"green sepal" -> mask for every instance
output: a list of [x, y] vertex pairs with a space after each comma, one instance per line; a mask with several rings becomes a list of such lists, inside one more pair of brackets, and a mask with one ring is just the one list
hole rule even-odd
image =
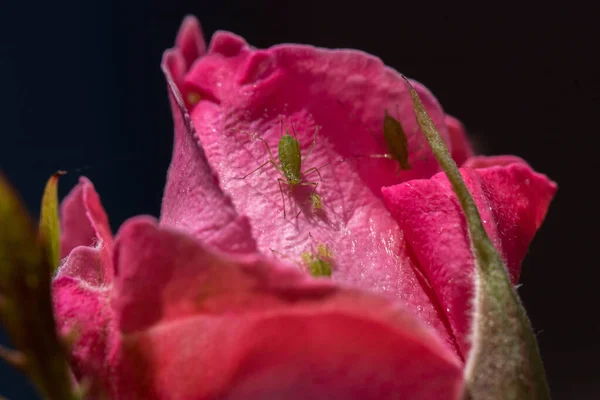
[[410, 91], [417, 120], [435, 156], [449, 180], [465, 215], [475, 261], [475, 309], [472, 319], [472, 347], [466, 361], [464, 399], [482, 400], [529, 399], [549, 399], [550, 395], [536, 339], [529, 320], [520, 300], [508, 278], [505, 265], [484, 229], [478, 209], [463, 180], [457, 165], [452, 158], [447, 147], [416, 92], [408, 80], [403, 76]]
[[51, 268], [51, 272], [54, 273], [58, 267], [60, 262], [60, 232], [58, 206], [58, 196], [57, 189], [59, 176], [66, 174], [64, 171], [58, 171], [50, 177], [47, 182], [42, 199], [39, 226], [39, 232], [41, 240], [45, 248]]
[[52, 305], [51, 290], [51, 278], [52, 266], [45, 247], [34, 224], [18, 196], [0, 173], [0, 317], [7, 332], [16, 349], [8, 353], [19, 362], [19, 366], [30, 378], [44, 398], [54, 400], [77, 399], [67, 364], [64, 346], [57, 334]]

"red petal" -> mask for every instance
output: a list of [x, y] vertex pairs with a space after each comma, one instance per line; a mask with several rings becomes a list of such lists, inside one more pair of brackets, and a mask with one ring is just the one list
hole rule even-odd
[[515, 163], [522, 164], [528, 166], [528, 163], [523, 159], [517, 156], [511, 155], [500, 155], [498, 156], [473, 156], [466, 160], [462, 167], [467, 168], [471, 168], [475, 169], [492, 167], [497, 166], [507, 166]]
[[174, 120], [175, 130], [173, 157], [168, 173], [161, 211], [161, 224], [185, 230], [207, 243], [225, 251], [242, 253], [255, 251], [255, 243], [251, 235], [249, 223], [246, 217], [239, 216], [233, 206], [230, 198], [220, 189], [218, 177], [209, 165], [202, 147], [196, 143], [195, 131], [177, 87], [171, 77], [172, 71], [170, 67], [177, 65], [176, 58], [178, 53], [166, 53], [162, 65], [168, 81], [170, 92], [170, 101]]
[[96, 248], [100, 255], [99, 264], [91, 264], [85, 265], [77, 263], [68, 267], [69, 272], [63, 267], [58, 274], [74, 274], [73, 276], [83, 276], [96, 277], [100, 276], [107, 282], [112, 281], [112, 265], [111, 261], [113, 244], [113, 237], [106, 213], [92, 183], [86, 177], [81, 177], [79, 183], [62, 202], [60, 219], [61, 227], [61, 251], [62, 257], [67, 257], [77, 246], [87, 246]]
[[521, 263], [525, 256], [532, 240], [544, 220], [551, 201], [556, 193], [557, 186], [544, 175], [533, 172], [526, 164], [514, 163], [504, 168], [499, 166], [478, 170], [483, 191], [489, 202], [494, 219], [496, 223], [500, 241], [496, 243], [504, 259], [513, 285], [518, 282], [521, 269]]
[[66, 257], [52, 283], [54, 312], [58, 328], [62, 335], [76, 334], [71, 350], [71, 366], [78, 380], [93, 379], [91, 391], [95, 392], [98, 385], [107, 386], [112, 372], [106, 368], [106, 360], [117, 339], [113, 321], [113, 313], [108, 303], [113, 275], [113, 267], [112, 260], [114, 243], [107, 217], [92, 183], [82, 176], [79, 183], [64, 200], [61, 206], [62, 250]]
[[[208, 52], [196, 62], [181, 85], [183, 93], [198, 92], [203, 99], [192, 108], [192, 118], [206, 158], [219, 177], [219, 185], [230, 197], [236, 211], [249, 218], [258, 249], [264, 254], [276, 256], [293, 264], [300, 261], [301, 253], [314, 250], [318, 241], [329, 245], [334, 255], [333, 281], [376, 291], [403, 302], [429, 325], [434, 326], [451, 347], [453, 342], [428, 285], [421, 277], [406, 249], [402, 233], [381, 200], [380, 187], [415, 177], [427, 177], [438, 171], [437, 162], [432, 158], [415, 118], [411, 98], [399, 74], [388, 68], [378, 59], [358, 51], [318, 49], [310, 46], [284, 45], [265, 50], [252, 49], [241, 37], [220, 31], [214, 36]], [[295, 123], [303, 158], [312, 144], [316, 124], [322, 126], [309, 159], [305, 158], [304, 170], [334, 162], [320, 169], [323, 180], [317, 190], [324, 203], [323, 212], [313, 213], [305, 201], [311, 187], [296, 187], [292, 196], [287, 196], [287, 185], [283, 182], [281, 191], [277, 178], [282, 178], [271, 165], [245, 179], [240, 179], [269, 158], [263, 142], [252, 140], [241, 131], [256, 132], [268, 141], [274, 153], [280, 136], [280, 114]], [[386, 108], [402, 121], [414, 159], [414, 169], [396, 176], [396, 163], [386, 159], [356, 159], [353, 155], [381, 154], [386, 151], [365, 126], [371, 127], [381, 142], [384, 112]], [[193, 195], [201, 185], [186, 182], [173, 172], [167, 185], [181, 185], [176, 197], [189, 210], [220, 210], [209, 203], [213, 197]], [[427, 108], [443, 133], [447, 137], [443, 111], [435, 98], [421, 85], [415, 84]], [[192, 219], [190, 211], [188, 218], [179, 218], [188, 224], [187, 230], [201, 229], [210, 216]], [[282, 193], [286, 204], [287, 220], [283, 215]], [[348, 162], [335, 163], [345, 156]], [[301, 208], [305, 212], [295, 218]], [[162, 220], [174, 218], [163, 215]], [[353, 112], [341, 106], [340, 101]]]
[[[52, 285], [54, 310], [57, 326], [60, 333], [67, 336], [74, 334], [75, 341], [72, 343], [70, 364], [77, 379], [81, 381], [85, 379], [92, 380], [94, 385], [103, 385], [107, 387], [112, 372], [107, 367], [107, 360], [111, 349], [116, 344], [117, 338], [113, 322], [113, 312], [109, 305], [110, 287], [93, 287], [80, 280], [67, 276], [61, 276], [54, 280]], [[92, 249], [80, 247], [75, 249], [73, 253], [81, 253]], [[94, 262], [92, 257], [88, 262]], [[94, 254], [88, 251], [89, 256]]]
[[185, 61], [186, 72], [191, 67], [194, 61], [203, 55], [206, 51], [206, 46], [199, 21], [193, 16], [186, 16], [179, 30], [176, 40], [176, 46], [181, 52]]
[[113, 301], [120, 327], [125, 334], [118, 363], [114, 392], [125, 398], [169, 399], [250, 398], [277, 398], [386, 399], [401, 396], [418, 399], [455, 398], [461, 388], [462, 364], [440, 339], [409, 312], [384, 299], [357, 291], [340, 289], [326, 281], [307, 280], [297, 272], [275, 268], [254, 257], [231, 259], [209, 252], [184, 234], [158, 228], [154, 222], [141, 218], [127, 221], [117, 236], [117, 266]]
[[[444, 174], [439, 174], [429, 180], [416, 180], [392, 187], [382, 189], [386, 202], [405, 233], [424, 273], [433, 288], [447, 315], [463, 355], [467, 354], [470, 345], [469, 338], [471, 307], [474, 288], [474, 265], [464, 217], [457, 200]], [[506, 167], [499, 167], [476, 170], [461, 169], [465, 181], [478, 206], [486, 231], [506, 262], [512, 280], [516, 283], [520, 270], [520, 266], [529, 244], [542, 221], [556, 189], [556, 185], [544, 176], [534, 172], [527, 166], [520, 164], [512, 164]]]

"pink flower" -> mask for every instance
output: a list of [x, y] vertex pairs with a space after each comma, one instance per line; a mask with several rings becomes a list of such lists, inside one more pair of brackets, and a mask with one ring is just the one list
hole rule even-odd
[[[464, 365], [470, 350], [474, 267], [464, 217], [445, 175], [441, 173], [417, 124], [409, 93], [399, 74], [374, 57], [355, 50], [328, 50], [298, 45], [281, 45], [257, 51], [232, 33], [216, 32], [207, 50], [197, 20], [185, 18], [174, 48], [164, 52], [163, 67], [169, 84], [175, 127], [175, 143], [159, 220], [141, 215], [125, 222], [113, 240], [105, 212], [91, 182], [84, 178], [62, 203], [62, 254], [65, 258], [53, 284], [56, 317], [62, 332], [79, 329], [71, 360], [77, 379], [93, 379], [115, 399], [292, 399], [325, 398], [330, 399], [457, 398], [462, 390]], [[512, 283], [518, 282], [521, 262], [556, 190], [555, 184], [516, 157], [474, 157], [461, 123], [446, 115], [429, 90], [413, 82], [431, 117], [447, 143], [480, 210], [487, 231], [507, 265]], [[270, 164], [245, 179], [239, 179], [269, 159], [265, 145], [247, 132], [263, 137], [275, 153], [280, 134], [280, 114], [288, 127], [294, 123], [303, 158], [312, 144], [316, 125], [320, 126], [312, 152], [302, 170], [318, 166], [322, 178], [316, 191], [323, 201], [323, 210], [312, 209], [306, 199], [313, 187], [296, 187], [291, 195], [279, 190], [277, 170]], [[396, 162], [382, 158], [354, 157], [387, 152], [375, 135], [380, 135], [384, 109], [401, 122], [407, 135], [412, 170], [396, 173]], [[302, 253], [314, 252], [319, 242], [331, 249], [332, 279], [312, 278], [301, 265]], [[288, 215], [283, 216], [282, 192]]]

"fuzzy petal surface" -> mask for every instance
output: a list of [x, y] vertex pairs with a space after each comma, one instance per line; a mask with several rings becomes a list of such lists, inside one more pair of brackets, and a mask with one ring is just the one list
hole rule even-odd
[[113, 311], [109, 304], [113, 275], [113, 253], [114, 243], [107, 216], [92, 183], [83, 176], [77, 185], [61, 203], [62, 247], [63, 261], [52, 283], [52, 290], [55, 318], [60, 334], [73, 337], [71, 363], [75, 376], [79, 379], [87, 377], [96, 377], [92, 384], [94, 389], [100, 386], [107, 386], [110, 375], [107, 359], [111, 347], [117, 339], [113, 323]]
[[[183, 65], [182, 55], [177, 50], [164, 54], [163, 66], [170, 90], [170, 99], [175, 127], [174, 144], [172, 161], [168, 171], [167, 182], [163, 198], [161, 213], [161, 223], [165, 226], [169, 226], [188, 231], [197, 238], [222, 250], [231, 252], [244, 253], [255, 251], [256, 247], [247, 217], [238, 215], [229, 197], [219, 187], [217, 174], [211, 169], [203, 149], [197, 145], [194, 138], [195, 132], [194, 126], [187, 112], [184, 102], [173, 78], [178, 73], [177, 66]], [[185, 22], [183, 29], [188, 29]]]
[[[427, 279], [431, 284], [446, 314], [463, 355], [467, 354], [470, 347], [469, 329], [471, 325], [472, 303], [475, 286], [473, 257], [464, 216], [445, 174], [439, 174], [430, 179], [413, 181], [382, 189], [385, 200], [405, 234]], [[530, 243], [541, 224], [556, 190], [556, 185], [545, 176], [534, 172], [528, 166], [518, 163], [513, 163], [505, 167], [494, 167], [482, 169], [461, 169], [462, 176], [478, 207], [486, 232], [505, 261], [511, 281], [516, 285], [520, 272], [521, 264]]]
[[99, 197], [91, 181], [85, 177], [81, 177], [79, 183], [66, 197], [62, 202], [60, 210], [61, 234], [61, 257], [66, 257], [76, 248], [80, 246], [93, 247], [98, 251], [99, 264], [88, 265], [84, 266], [79, 263], [65, 263], [69, 266], [63, 266], [59, 274], [76, 276], [80, 274], [86, 276], [101, 276], [104, 281], [108, 282], [112, 281], [112, 258], [113, 237], [106, 213], [102, 205]]
[[117, 371], [113, 398], [182, 399], [303, 399], [307, 398], [348, 399], [393, 399], [400, 394], [416, 399], [434, 399], [456, 395], [462, 387], [462, 363], [432, 330], [416, 319], [411, 312], [384, 298], [356, 290], [339, 288], [329, 281], [309, 279], [299, 272], [271, 264], [256, 256], [229, 256], [211, 251], [184, 233], [158, 227], [154, 219], [139, 217], [127, 221], [119, 232], [116, 245], [117, 272], [112, 302], [123, 338], [115, 362]]
[[[439, 170], [418, 127], [409, 94], [398, 73], [384, 65], [378, 58], [353, 50], [329, 50], [301, 45], [282, 45], [263, 50], [251, 48], [242, 38], [227, 32], [216, 32], [206, 53], [195, 61], [178, 88], [185, 100], [194, 94], [201, 99], [197, 104], [188, 104], [195, 131], [194, 140], [205, 155], [222, 191], [228, 194], [237, 213], [247, 218], [258, 252], [285, 262], [290, 268], [299, 269], [303, 252], [313, 252], [321, 242], [333, 251], [333, 282], [377, 292], [406, 304], [413, 313], [435, 329], [452, 349], [456, 346], [432, 289], [417, 267], [401, 230], [382, 200], [380, 188], [417, 177], [428, 178]], [[286, 129], [294, 128], [300, 147], [304, 185], [297, 185], [291, 190], [282, 175], [270, 164], [244, 179], [240, 179], [269, 159], [269, 149], [278, 165], [277, 145], [281, 134], [281, 117]], [[356, 157], [387, 152], [383, 138], [383, 118], [386, 109], [402, 122], [407, 135], [413, 169], [397, 173], [397, 161]], [[172, 76], [181, 76], [186, 64], [182, 49], [177, 47], [166, 52], [162, 67]], [[447, 136], [443, 110], [433, 95], [420, 84], [415, 83], [431, 115], [442, 127], [442, 134]], [[184, 194], [178, 197], [190, 208], [218, 213], [211, 204], [212, 198]], [[315, 184], [324, 206], [319, 210], [312, 210], [308, 197]], [[182, 186], [181, 192], [198, 190], [196, 186], [181, 182], [174, 173], [167, 185], [176, 179]], [[211, 219], [205, 217], [202, 221], [190, 219], [188, 231]]]

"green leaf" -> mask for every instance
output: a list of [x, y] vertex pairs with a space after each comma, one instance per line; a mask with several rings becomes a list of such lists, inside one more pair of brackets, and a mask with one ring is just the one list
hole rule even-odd
[[[75, 399], [70, 375], [67, 365], [63, 344], [57, 335], [52, 306], [51, 291], [51, 275], [52, 265], [31, 219], [18, 196], [0, 173], [0, 317], [17, 351], [10, 356], [19, 362], [22, 367], [45, 398], [54, 400]], [[4, 350], [3, 354], [12, 354]]]
[[60, 261], [60, 233], [58, 209], [58, 197], [57, 190], [58, 180], [60, 176], [66, 173], [63, 171], [58, 171], [51, 176], [47, 182], [42, 199], [41, 208], [39, 228], [39, 233], [50, 263], [52, 274], [58, 268]]
[[409, 88], [418, 122], [431, 147], [434, 154], [448, 178], [465, 214], [468, 230], [475, 259], [476, 276], [475, 307], [472, 324], [473, 343], [465, 368], [465, 376], [466, 386], [463, 398], [478, 400], [483, 399], [550, 399], [550, 394], [536, 340], [526, 313], [506, 273], [506, 267], [484, 229], [478, 209], [463, 180], [461, 175], [444, 142], [410, 82], [403, 76]]

